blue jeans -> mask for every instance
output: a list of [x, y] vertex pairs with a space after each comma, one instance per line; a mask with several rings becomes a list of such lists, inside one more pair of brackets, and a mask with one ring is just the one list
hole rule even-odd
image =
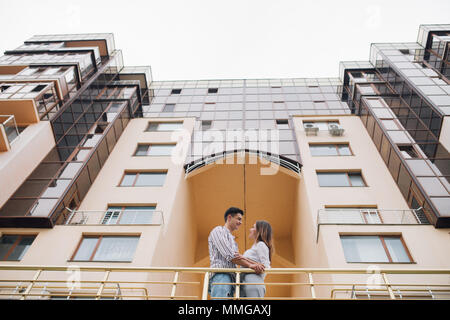
[[234, 285], [211, 285], [214, 283], [229, 283], [234, 282], [234, 279], [230, 273], [216, 273], [209, 281], [209, 292], [212, 299], [216, 298], [233, 297], [234, 293], [235, 287]]

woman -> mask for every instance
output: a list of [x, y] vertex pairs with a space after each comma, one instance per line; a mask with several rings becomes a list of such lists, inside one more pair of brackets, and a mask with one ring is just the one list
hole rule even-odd
[[[243, 257], [256, 262], [263, 264], [266, 269], [270, 268], [270, 264], [274, 249], [273, 242], [271, 225], [267, 221], [259, 220], [253, 226], [250, 230], [249, 237], [250, 239], [255, 240], [253, 246], [243, 254]], [[249, 273], [243, 273], [243, 283], [262, 283], [257, 285], [242, 285], [242, 296], [247, 297], [264, 297], [266, 289], [264, 283], [265, 273], [261, 274]]]

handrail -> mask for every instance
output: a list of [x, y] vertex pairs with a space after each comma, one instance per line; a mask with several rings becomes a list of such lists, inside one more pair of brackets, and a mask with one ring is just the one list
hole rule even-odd
[[209, 164], [213, 163], [218, 160], [223, 159], [232, 154], [247, 153], [251, 155], [255, 155], [265, 159], [273, 163], [281, 166], [285, 168], [293, 171], [298, 174], [300, 174], [301, 168], [301, 164], [294, 160], [292, 160], [281, 155], [274, 154], [267, 152], [257, 150], [247, 149], [236, 149], [232, 150], [228, 150], [206, 156], [203, 157], [190, 162], [190, 163], [184, 165], [186, 175], [198, 168], [200, 168]]
[[422, 209], [422, 207], [415, 209], [389, 209], [367, 208], [362, 209], [354, 208], [356, 209], [348, 208], [331, 208], [319, 209], [317, 215], [317, 233], [316, 242], [318, 239], [320, 229], [320, 225], [345, 225], [349, 224], [372, 225], [429, 225], [428, 221], [425, 217], [421, 218], [418, 216], [418, 212]]
[[15, 116], [13, 115], [0, 115], [0, 126], [3, 127], [7, 136], [6, 137], [7, 140], [10, 145], [18, 138], [20, 133], [15, 120]]
[[[242, 282], [241, 274], [254, 272], [247, 268], [230, 268], [172, 267], [118, 267], [96, 266], [78, 266], [0, 265], [0, 299], [5, 296], [23, 299], [48, 299], [54, 297], [62, 297], [73, 298], [80, 297], [96, 299], [107, 298], [132, 299], [207, 299], [210, 273], [221, 272], [236, 273], [236, 281], [226, 284], [237, 285], [234, 297], [224, 297], [224, 299], [242, 300], [251, 299], [241, 296], [242, 286], [255, 284]], [[377, 269], [375, 273], [378, 277], [378, 282], [369, 281], [374, 273], [362, 268], [349, 269], [344, 268], [271, 268], [266, 270], [267, 275], [265, 285], [269, 288], [273, 286], [287, 286], [287, 288], [300, 288], [298, 292], [292, 291], [289, 296], [281, 297], [270, 296], [265, 298], [273, 300], [308, 299], [357, 299], [356, 291], [360, 297], [364, 291], [368, 298], [405, 299], [418, 297], [437, 299], [450, 299], [450, 269]], [[267, 280], [272, 275], [289, 275], [293, 277], [286, 281], [271, 282]], [[344, 297], [336, 297], [336, 293], [342, 293]], [[78, 272], [76, 276], [67, 274], [71, 272]], [[406, 282], [404, 275], [411, 275]], [[294, 277], [304, 277], [305, 281]], [[116, 289], [120, 287], [120, 295]], [[226, 283], [215, 283], [218, 285]]]
[[[116, 225], [163, 225], [164, 223], [163, 211], [159, 210], [125, 210], [121, 209], [99, 210], [73, 210], [66, 208], [71, 213], [64, 224], [67, 225], [109, 225], [107, 226]], [[124, 219], [125, 214], [135, 215], [129, 219]]]

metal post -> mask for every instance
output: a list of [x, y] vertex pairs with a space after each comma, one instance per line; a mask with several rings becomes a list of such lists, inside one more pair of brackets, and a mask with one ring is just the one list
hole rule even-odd
[[236, 299], [239, 300], [240, 298], [240, 272], [237, 272], [236, 275]]
[[66, 222], [65, 225], [68, 225], [73, 217], [75, 213], [75, 210], [72, 210], [67, 207], [64, 209], [67, 209], [70, 213], [71, 211], [71, 213]]
[[311, 286], [311, 295], [313, 299], [316, 299], [316, 296], [314, 284], [312, 273], [308, 273], [310, 288]]
[[179, 272], [175, 272], [174, 278], [173, 280], [173, 284], [172, 288], [171, 295], [170, 299], [174, 299], [176, 290], [177, 282], [178, 282]]
[[38, 270], [25, 291], [22, 296], [21, 300], [25, 300], [25, 298], [31, 291], [33, 287], [35, 282], [36, 282], [42, 271], [42, 269], [40, 269]]
[[208, 291], [209, 283], [209, 272], [205, 272], [203, 288], [202, 296], [202, 300], [207, 300]]
[[111, 271], [107, 270], [109, 271], [106, 271], [105, 276], [100, 286], [96, 296], [96, 300], [99, 300], [101, 297], [103, 290], [105, 286], [105, 283], [108, 279]]
[[389, 281], [388, 281], [386, 273], [381, 273], [387, 289], [389, 293], [391, 299], [396, 299], [393, 291], [390, 284], [389, 285]]

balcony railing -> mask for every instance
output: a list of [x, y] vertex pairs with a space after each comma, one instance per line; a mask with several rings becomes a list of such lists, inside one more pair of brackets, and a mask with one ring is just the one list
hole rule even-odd
[[[233, 272], [236, 276], [236, 281], [228, 284], [236, 285], [234, 297], [222, 297], [222, 299], [238, 300], [251, 299], [242, 296], [242, 276], [254, 270], [243, 268], [231, 269], [151, 267], [136, 267], [132, 268], [92, 266], [88, 267], [70, 266], [36, 266], [0, 265], [0, 299], [111, 299], [130, 299], [139, 300], [160, 299], [207, 300], [210, 274], [216, 272]], [[289, 288], [289, 293], [283, 296], [268, 295], [259, 299], [282, 300], [379, 299], [433, 299], [450, 300], [449, 269], [340, 269], [272, 268], [266, 270], [265, 284], [269, 293], [273, 287], [282, 287]], [[277, 277], [271, 281], [272, 276]]]
[[[3, 141], [0, 145], [5, 146], [2, 148], [0, 148], [0, 151], [7, 151], [12, 143], [19, 135], [20, 134], [16, 123], [14, 115], [0, 115], [0, 127], [4, 128], [0, 132], [0, 137]], [[4, 138], [3, 134], [5, 134]]]
[[332, 209], [319, 209], [317, 217], [317, 240], [319, 233], [320, 225], [327, 225], [364, 224], [375, 225], [379, 224], [392, 225], [429, 225], [428, 221], [420, 209], [396, 210], [372, 209], [368, 208], [364, 209], [344, 209], [334, 208]]
[[96, 211], [73, 211], [68, 209], [71, 213], [64, 225], [160, 225], [164, 224], [163, 212], [155, 210], [118, 210]]

